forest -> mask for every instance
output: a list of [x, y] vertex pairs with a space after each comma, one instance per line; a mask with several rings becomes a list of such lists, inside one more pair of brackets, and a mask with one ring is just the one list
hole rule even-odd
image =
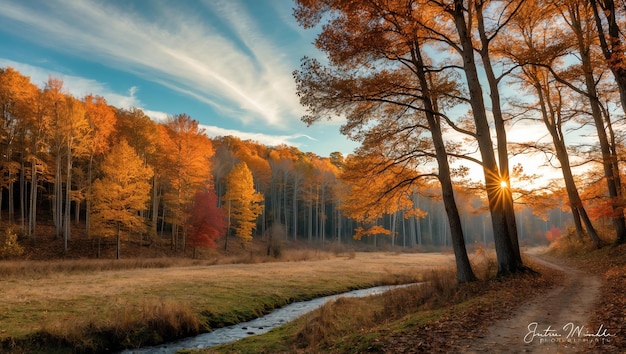
[[[471, 8], [432, 1], [368, 2], [354, 6], [342, 1], [328, 2], [298, 2], [294, 15], [303, 27], [311, 28], [330, 16], [315, 44], [329, 59], [304, 58], [294, 76], [301, 102], [309, 112], [301, 119], [308, 124], [343, 116], [342, 133], [362, 145], [346, 157], [339, 151], [326, 158], [287, 146], [267, 146], [230, 136], [208, 138], [198, 121], [183, 113], [155, 122], [137, 108], [125, 109], [108, 105], [105, 97], [91, 95], [76, 98], [64, 89], [62, 80], [51, 78], [40, 86], [8, 66], [0, 71], [1, 142], [1, 222], [7, 225], [3, 245], [38, 241], [43, 225], [52, 225], [55, 238], [65, 241], [58, 254], [66, 253], [72, 237], [114, 241], [119, 245], [134, 238], [148, 247], [154, 240], [169, 240], [171, 250], [184, 251], [198, 247], [227, 247], [229, 237], [244, 243], [255, 237], [272, 242], [283, 240], [321, 244], [340, 243], [406, 247], [452, 247], [462, 263], [466, 244], [493, 246], [500, 253], [519, 254], [519, 245], [541, 244], [570, 233], [600, 244], [600, 231], [621, 244], [626, 238], [621, 180], [625, 64], [618, 12], [609, 2], [591, 3], [572, 1], [559, 6], [549, 2], [475, 2]], [[522, 163], [509, 166], [511, 157], [543, 155], [546, 164], [562, 171], [562, 179], [541, 182], [542, 176], [526, 171]], [[547, 139], [531, 136], [509, 141], [519, 125], [529, 122]], [[467, 165], [477, 165], [484, 175], [476, 180]], [[503, 263], [502, 273], [514, 272], [518, 265]], [[367, 46], [358, 38], [368, 36]]]
[[[263, 237], [271, 229], [277, 238], [321, 244], [328, 243], [355, 243], [354, 236], [365, 243], [405, 247], [450, 246], [450, 238], [440, 194], [433, 183], [423, 183], [411, 193], [409, 205], [378, 210], [375, 219], [364, 220], [361, 213], [374, 213], [366, 203], [375, 196], [367, 191], [352, 191], [345, 164], [357, 157], [349, 156], [346, 162], [340, 152], [325, 158], [287, 146], [267, 146], [230, 136], [214, 138], [207, 137], [198, 122], [184, 114], [170, 117], [166, 122], [155, 122], [138, 109], [122, 109], [107, 105], [106, 98], [88, 95], [79, 99], [64, 91], [62, 81], [52, 78], [40, 88], [11, 67], [0, 70], [0, 92], [3, 122], [2, 145], [5, 158], [2, 162], [2, 222], [18, 231], [20, 242], [36, 243], [41, 234], [37, 225], [53, 223], [55, 237], [63, 238], [65, 248], [74, 228], [81, 230], [75, 237], [115, 239], [117, 231], [124, 231], [120, 242], [127, 241], [130, 233], [138, 235], [149, 245], [152, 238], [169, 239], [172, 248], [180, 250], [197, 246], [217, 246], [214, 240], [224, 241], [228, 208], [228, 184], [244, 180], [229, 175], [235, 166], [243, 162], [253, 178], [249, 183], [261, 197], [263, 210], [252, 217], [253, 227], [240, 237]], [[542, 243], [550, 232], [564, 228], [570, 218], [557, 203], [534, 208], [522, 207], [518, 210], [528, 243]], [[457, 189], [469, 242], [489, 245], [493, 238], [481, 193], [459, 183]], [[113, 196], [114, 185], [125, 185], [129, 193]], [[211, 227], [199, 227], [198, 218], [210, 221]], [[60, 255], [67, 248], [57, 250]]]

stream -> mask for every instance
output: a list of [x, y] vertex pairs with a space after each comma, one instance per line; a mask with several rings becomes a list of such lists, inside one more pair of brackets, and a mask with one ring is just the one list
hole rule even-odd
[[322, 297], [314, 299], [308, 301], [296, 302], [275, 310], [268, 314], [250, 321], [216, 329], [210, 332], [168, 343], [156, 346], [127, 350], [121, 353], [129, 354], [140, 353], [175, 353], [180, 350], [187, 349], [200, 349], [213, 347], [219, 345], [228, 343], [254, 335], [263, 334], [268, 332], [322, 306], [326, 303], [342, 297], [364, 297], [381, 294], [387, 291], [397, 288], [410, 286], [420, 284], [414, 283], [412, 284], [385, 286], [379, 286], [370, 288], [351, 291], [339, 294]]

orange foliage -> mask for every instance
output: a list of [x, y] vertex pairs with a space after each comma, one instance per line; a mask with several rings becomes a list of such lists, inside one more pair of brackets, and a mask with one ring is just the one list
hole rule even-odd
[[562, 234], [560, 229], [553, 226], [550, 230], [547, 231], [545, 235], [546, 239], [550, 242], [552, 242], [556, 240], [561, 237]]
[[360, 227], [359, 227], [355, 230], [354, 239], [359, 240], [364, 236], [385, 235], [391, 235], [391, 231], [383, 227], [378, 225], [375, 225], [367, 229]]

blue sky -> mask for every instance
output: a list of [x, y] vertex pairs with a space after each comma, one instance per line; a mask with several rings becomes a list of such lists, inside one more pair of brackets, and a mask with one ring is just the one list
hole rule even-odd
[[109, 0], [0, 0], [0, 67], [10, 66], [30, 77], [32, 82], [40, 86], [51, 76], [62, 79], [69, 92], [78, 97], [91, 93], [104, 96], [110, 104], [124, 108], [139, 107], [155, 120], [162, 120], [168, 115], [186, 113], [201, 123], [209, 136], [232, 135], [255, 140], [267, 145], [286, 144], [324, 156], [336, 150], [348, 155], [357, 145], [339, 134], [340, 121], [322, 122], [308, 127], [299, 120], [305, 110], [299, 104], [292, 75], [303, 56], [321, 56], [312, 44], [316, 32], [299, 28], [292, 16], [293, 3], [288, 0], [195, 0], [170, 1], [148, 0], [127, 1]]

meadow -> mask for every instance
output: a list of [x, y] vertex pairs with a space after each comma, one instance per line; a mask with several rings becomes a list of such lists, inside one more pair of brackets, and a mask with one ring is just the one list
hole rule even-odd
[[0, 339], [3, 351], [31, 351], [43, 348], [96, 352], [156, 344], [254, 318], [288, 303], [370, 286], [421, 281], [430, 270], [438, 268], [447, 268], [453, 265], [453, 255], [438, 253], [351, 252], [337, 253], [307, 250], [305, 254], [285, 255], [284, 261], [266, 263], [261, 260], [234, 264], [213, 264], [207, 261], [165, 259], [107, 260], [10, 261], [0, 262], [0, 287], [3, 291], [3, 300], [0, 304]]

